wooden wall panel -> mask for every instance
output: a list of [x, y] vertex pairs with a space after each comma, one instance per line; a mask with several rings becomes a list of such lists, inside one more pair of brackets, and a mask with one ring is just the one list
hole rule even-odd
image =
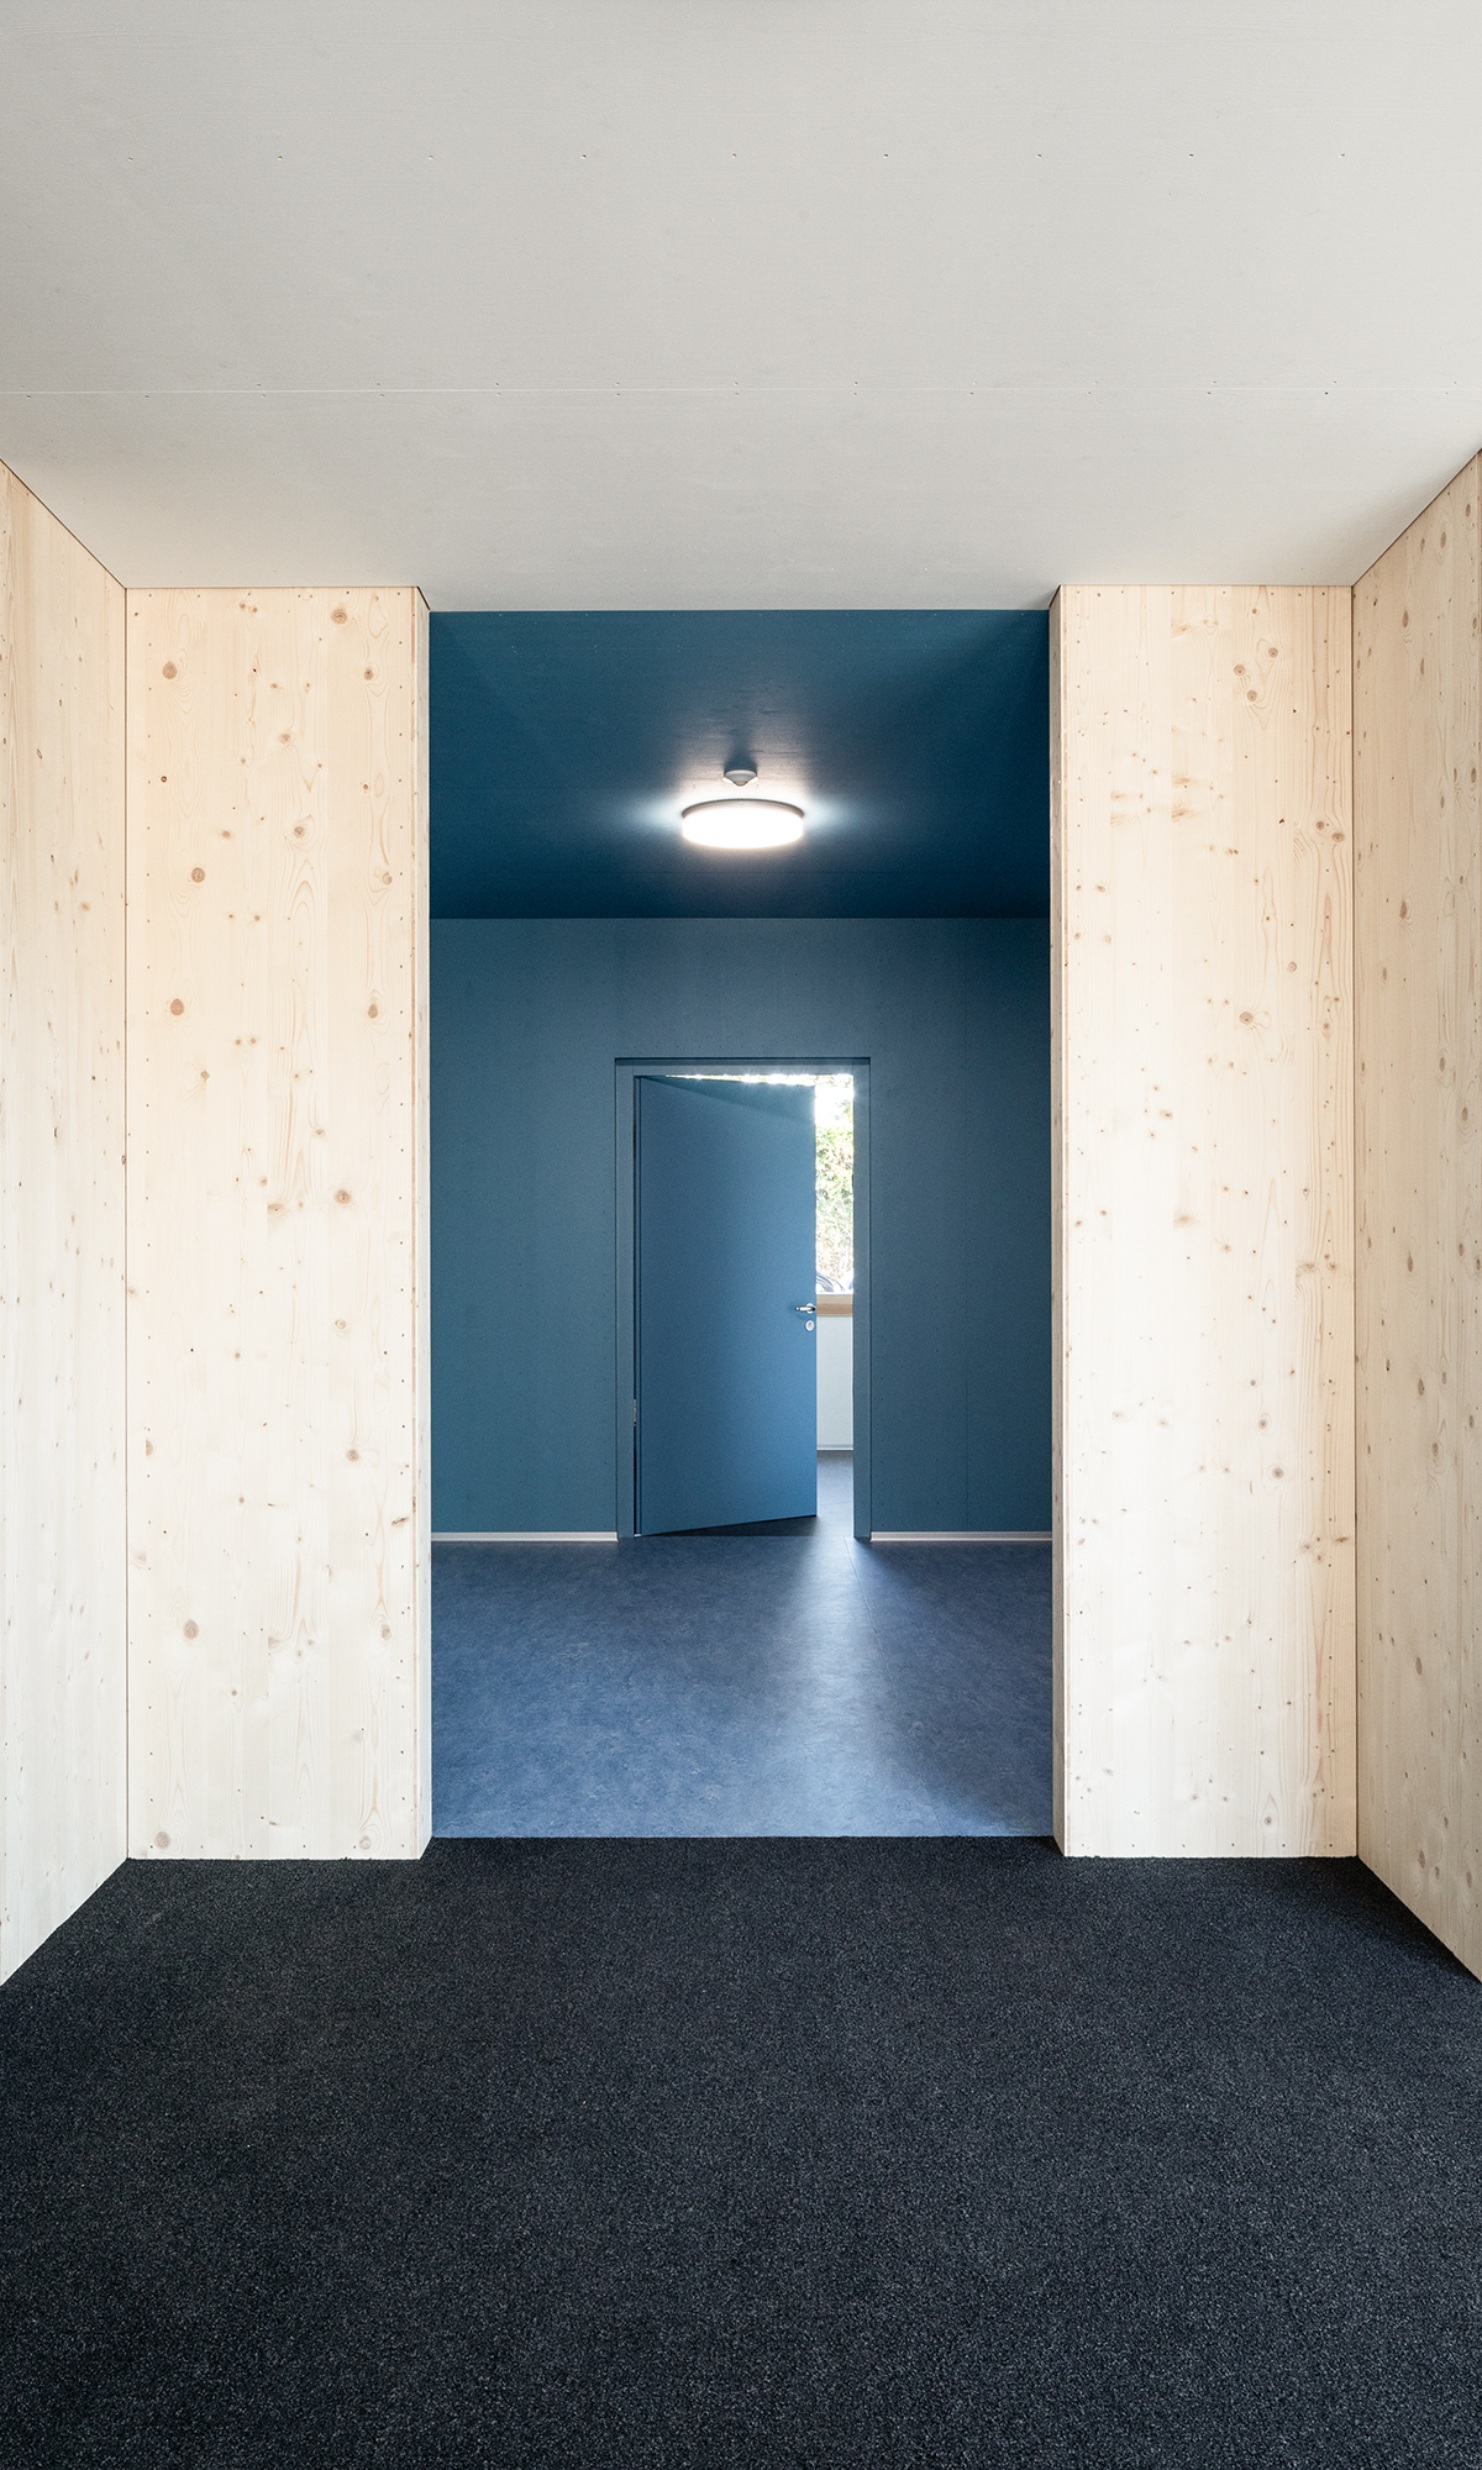
[[1478, 523], [1482, 462], [1471, 463], [1354, 590], [1358, 1083], [1358, 1474], [1360, 1850], [1364, 1859], [1472, 1970], [1482, 1974], [1482, 1341], [1482, 523]]
[[1341, 1854], [1354, 1849], [1350, 604], [1347, 590], [1072, 590], [1055, 607], [1055, 918], [1058, 1827], [1067, 1852], [1115, 1854]]
[[124, 1322], [124, 793], [123, 596], [119, 586], [11, 474], [0, 466], [0, 999], [0, 1847], [0, 1974], [10, 1973], [114, 1868], [125, 1852]]
[[129, 600], [130, 1849], [153, 1855], [416, 1855], [429, 1834], [426, 1240], [426, 985], [425, 608], [411, 590], [132, 593]]

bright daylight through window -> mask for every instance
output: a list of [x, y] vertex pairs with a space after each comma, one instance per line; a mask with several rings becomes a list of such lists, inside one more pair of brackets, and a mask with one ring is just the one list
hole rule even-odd
[[815, 1109], [817, 1176], [817, 1292], [852, 1292], [854, 1284], [854, 1247], [853, 1214], [854, 1177], [853, 1078], [851, 1074], [820, 1075], [815, 1082]]

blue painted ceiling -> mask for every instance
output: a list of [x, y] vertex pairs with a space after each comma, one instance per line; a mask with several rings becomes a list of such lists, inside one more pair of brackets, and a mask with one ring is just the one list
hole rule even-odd
[[[1044, 612], [447, 613], [431, 617], [431, 856], [434, 916], [1042, 916], [1048, 909], [1048, 623]], [[726, 854], [689, 848], [678, 835], [681, 803], [726, 792], [723, 769], [739, 759], [756, 766], [755, 792], [795, 798], [809, 815], [804, 843], [779, 853]]]

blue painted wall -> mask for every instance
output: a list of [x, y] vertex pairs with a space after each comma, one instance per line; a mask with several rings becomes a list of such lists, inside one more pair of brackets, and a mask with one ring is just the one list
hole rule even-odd
[[611, 1528], [614, 1523], [615, 1247], [614, 1060], [638, 1057], [861, 1056], [871, 1060], [874, 1525], [881, 1528], [1044, 1530], [1051, 1524], [1048, 927], [1042, 919], [441, 919], [432, 925], [433, 1523], [438, 1530]]

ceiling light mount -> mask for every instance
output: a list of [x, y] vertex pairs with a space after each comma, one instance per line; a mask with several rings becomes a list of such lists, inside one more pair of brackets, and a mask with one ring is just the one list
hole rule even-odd
[[738, 789], [748, 788], [755, 782], [757, 775], [755, 768], [743, 761], [737, 761], [726, 769], [723, 776], [732, 786]]
[[803, 838], [804, 812], [798, 805], [777, 799], [736, 796], [706, 799], [684, 807], [681, 817], [682, 837], [693, 846], [735, 852], [771, 850], [793, 845]]

